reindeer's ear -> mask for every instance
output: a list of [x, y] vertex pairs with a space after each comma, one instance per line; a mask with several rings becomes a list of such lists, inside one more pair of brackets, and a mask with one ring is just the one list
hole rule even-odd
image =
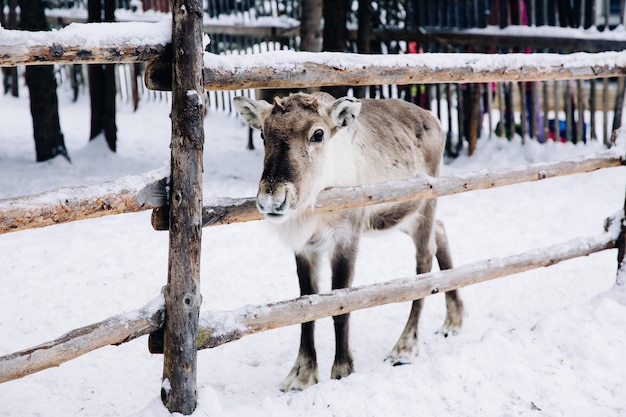
[[273, 106], [264, 100], [253, 100], [242, 96], [238, 96], [233, 99], [233, 104], [244, 120], [254, 128], [261, 130], [265, 119], [271, 112]]
[[361, 102], [357, 99], [350, 97], [342, 97], [344, 98], [337, 99], [331, 106], [329, 110], [329, 115], [334, 126], [334, 128], [341, 128], [350, 125], [356, 118], [359, 114], [361, 109]]

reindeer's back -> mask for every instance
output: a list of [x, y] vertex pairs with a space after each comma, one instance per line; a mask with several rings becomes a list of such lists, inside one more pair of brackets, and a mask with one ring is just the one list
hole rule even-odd
[[368, 175], [367, 181], [379, 181], [408, 178], [419, 174], [438, 175], [445, 144], [445, 135], [439, 122], [432, 113], [406, 101], [395, 99], [363, 99], [361, 112], [357, 120], [358, 139], [355, 137], [355, 145], [364, 158], [363, 163], [367, 165]]

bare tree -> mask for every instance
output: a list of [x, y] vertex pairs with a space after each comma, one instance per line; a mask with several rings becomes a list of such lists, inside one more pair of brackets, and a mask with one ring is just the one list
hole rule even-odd
[[[67, 150], [64, 143], [64, 138], [60, 126], [58, 111], [58, 100], [56, 92], [57, 85], [52, 64], [40, 66], [27, 66], [25, 71], [27, 84], [29, 89], [31, 110], [36, 151], [36, 158], [38, 162], [48, 160], [60, 155], [70, 160]], [[49, 30], [41, 0], [18, 0], [18, 4], [21, 10], [20, 25], [21, 29], [32, 31]]]
[[[5, 29], [17, 29], [18, 25], [16, 7], [17, 9], [17, 0], [1, 0], [0, 5], [2, 8], [2, 13], [0, 13], [0, 22]], [[19, 79], [17, 67], [2, 67], [3, 78], [4, 94], [8, 94], [10, 92], [12, 96], [17, 97], [19, 96]], [[4, 13], [5, 3], [8, 9], [8, 14], [5, 19], [5, 13]]]
[[300, 35], [301, 39], [300, 50], [304, 51], [321, 52], [322, 48], [322, 42], [323, 38], [322, 33], [322, 0], [302, 0], [301, 9], [301, 18]]
[[[351, 0], [323, 0], [323, 16], [324, 20], [323, 37], [323, 51], [340, 52], [348, 52], [348, 34], [347, 23], [351, 4]], [[334, 87], [325, 87], [321, 89], [337, 97], [341, 97], [346, 95], [348, 90], [348, 86], [338, 86]]]
[[[93, 64], [88, 67], [89, 86], [91, 109], [91, 121], [90, 140], [94, 139], [103, 132], [110, 149], [114, 152], [116, 151], [117, 130], [115, 114], [116, 110], [115, 97], [116, 93], [115, 78], [115, 64]], [[88, 0], [88, 22], [111, 22], [115, 20], [115, 0], [104, 0], [104, 10], [101, 0]]]

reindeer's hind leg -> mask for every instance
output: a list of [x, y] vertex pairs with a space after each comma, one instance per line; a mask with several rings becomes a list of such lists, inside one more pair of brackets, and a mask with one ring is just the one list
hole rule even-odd
[[[436, 204], [436, 200], [429, 200], [420, 215], [416, 216], [411, 229], [406, 231], [413, 239], [416, 249], [416, 273], [419, 274], [430, 272], [432, 265], [432, 260], [435, 253], [435, 240], [433, 228], [433, 221]], [[386, 360], [395, 366], [411, 363], [413, 358], [417, 356], [419, 352], [418, 341], [418, 324], [423, 303], [422, 299], [413, 301], [411, 311], [403, 332]]]
[[[337, 243], [331, 255], [332, 281], [332, 288], [337, 289], [350, 287], [354, 276], [354, 269], [357, 253], [359, 240], [357, 235], [346, 236]], [[349, 345], [349, 314], [333, 316], [335, 332], [335, 357], [331, 371], [331, 379], [337, 379], [345, 378], [354, 371], [352, 354]]]
[[[446, 317], [443, 326], [438, 332], [446, 337], [451, 334], [457, 334], [462, 325], [464, 308], [463, 303], [457, 290], [453, 290], [445, 293], [446, 305]], [[436, 255], [440, 270], [452, 269], [453, 265], [449, 247], [448, 241], [443, 222], [438, 220], [435, 225], [435, 237], [437, 248]]]
[[[297, 358], [289, 374], [283, 381], [281, 385], [281, 391], [302, 390], [318, 382], [318, 368], [314, 343], [314, 321], [301, 324], [301, 334], [300, 345]], [[298, 276], [300, 285], [301, 295], [313, 294], [318, 292], [317, 285], [318, 253], [305, 251], [301, 253], [296, 254], [296, 263]]]

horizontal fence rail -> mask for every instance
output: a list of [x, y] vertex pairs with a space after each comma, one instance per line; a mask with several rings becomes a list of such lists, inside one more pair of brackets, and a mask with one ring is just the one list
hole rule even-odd
[[0, 29], [0, 67], [23, 65], [32, 65], [94, 63], [126, 63], [145, 62], [156, 58], [167, 59], [171, 54], [171, 20], [155, 23], [145, 23], [141, 22], [72, 24], [62, 29], [51, 31], [34, 32]]
[[[235, 55], [219, 55], [204, 53], [204, 85], [207, 90], [234, 90], [260, 88], [301, 88], [319, 86], [349, 85], [353, 86], [391, 84], [405, 85], [421, 83], [472, 83], [506, 81], [525, 81], [586, 79], [616, 77], [626, 75], [626, 52], [578, 53], [564, 55], [549, 53], [519, 54], [488, 54], [466, 53], [444, 54], [434, 53], [395, 55], [368, 55], [326, 52], [317, 53], [309, 52], [274, 51], [261, 54]], [[167, 91], [171, 89], [171, 66], [161, 62], [153, 62], [146, 68], [146, 84], [149, 89]]]
[[88, 186], [65, 187], [33, 195], [10, 198], [0, 200], [0, 234], [16, 231], [48, 226], [63, 223], [115, 214], [129, 213], [147, 210], [163, 206], [167, 200], [166, 187], [169, 170], [163, 169], [141, 175], [123, 177], [114, 181]]
[[[152, 224], [156, 230], [167, 230], [167, 172], [163, 169], [138, 176], [130, 176], [106, 183], [90, 186], [66, 187], [34, 195], [17, 197], [0, 200], [0, 234], [116, 214], [129, 213], [153, 209]], [[396, 181], [355, 187], [328, 189], [319, 194], [314, 211], [330, 211], [361, 206], [450, 195], [466, 191], [492, 188], [530, 181], [540, 180], [624, 165], [625, 155], [614, 148], [609, 150], [586, 156], [497, 170], [481, 170], [439, 177], [422, 176], [404, 181]], [[258, 220], [263, 218], [256, 208], [255, 197], [242, 198], [218, 198], [203, 207], [203, 227]]]
[[[563, 261], [587, 255], [615, 247], [623, 218], [621, 214], [604, 222], [606, 232], [596, 237], [575, 239], [562, 243], [503, 258], [494, 258], [443, 271], [435, 272], [374, 284], [337, 290], [258, 306], [248, 306], [232, 311], [208, 311], [201, 314], [198, 335], [198, 349], [211, 348], [259, 332], [359, 310], [385, 304], [404, 302], [521, 272], [553, 265]], [[115, 316], [101, 322], [71, 331], [52, 341], [8, 355], [0, 357], [0, 383], [19, 378], [63, 363], [101, 347], [123, 343], [144, 335], [151, 333], [151, 353], [160, 353], [162, 320], [164, 306], [162, 297], [159, 297], [139, 310]]]
[[[331, 211], [362, 206], [419, 199], [440, 197], [468, 191], [487, 189], [531, 181], [536, 181], [561, 176], [594, 171], [602, 168], [617, 167], [625, 164], [624, 156], [615, 148], [591, 155], [566, 159], [559, 161], [539, 163], [503, 169], [480, 170], [438, 177], [422, 176], [404, 181], [396, 181], [352, 187], [328, 189], [321, 192], [312, 211], [319, 212]], [[257, 211], [255, 198], [222, 198], [203, 208], [203, 226], [209, 226], [259, 220], [264, 217]], [[167, 230], [167, 212], [159, 210], [152, 216], [154, 229]]]
[[425, 37], [424, 41], [435, 41], [454, 46], [470, 46], [474, 48], [482, 47], [484, 49], [509, 47], [522, 49], [527, 48], [542, 49], [548, 47], [553, 50], [584, 52], [619, 51], [626, 49], [626, 32], [623, 27], [612, 30], [599, 31], [595, 28], [585, 29], [569, 27], [512, 25], [502, 28], [495, 26], [489, 26], [485, 28], [445, 28], [432, 26], [421, 27], [415, 31]]

